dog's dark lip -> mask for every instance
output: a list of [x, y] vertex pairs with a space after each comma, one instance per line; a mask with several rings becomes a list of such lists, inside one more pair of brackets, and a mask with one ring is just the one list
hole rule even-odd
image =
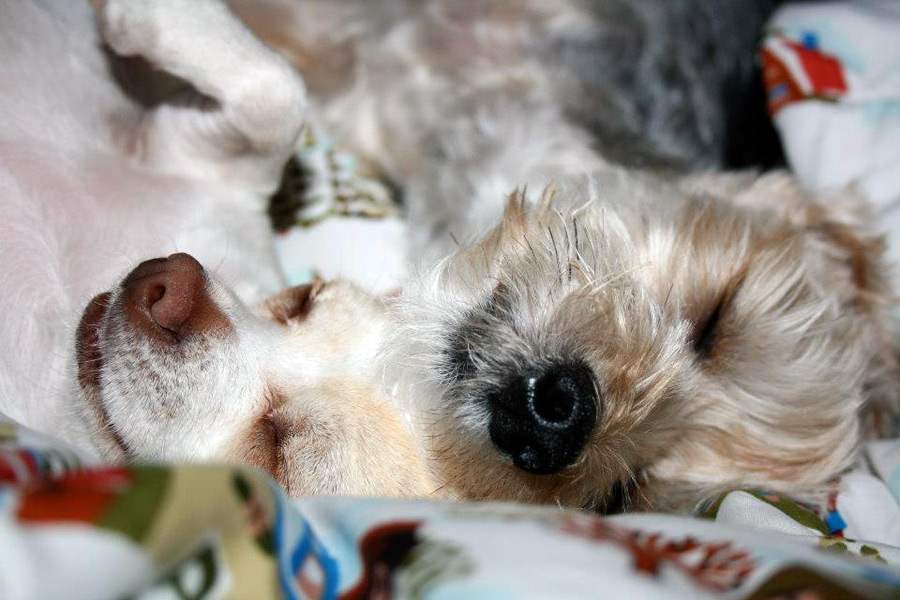
[[99, 430], [110, 439], [113, 444], [118, 447], [125, 456], [131, 456], [130, 451], [111, 421], [102, 400], [101, 391], [103, 356], [100, 340], [100, 333], [103, 321], [110, 308], [111, 292], [104, 292], [94, 297], [88, 304], [83, 313], [76, 332], [76, 346], [77, 378], [82, 390], [84, 400], [100, 426]]
[[283, 419], [279, 417], [275, 409], [263, 416], [260, 422], [269, 438], [271, 446], [270, 467], [269, 472], [287, 492], [290, 493], [288, 471], [287, 456], [285, 452], [285, 445], [288, 434], [288, 426]]
[[76, 333], [76, 349], [78, 380], [83, 388], [98, 389], [101, 383], [102, 351], [99, 343], [100, 339], [100, 329], [104, 318], [108, 311], [111, 292], [105, 292], [94, 297], [85, 308]]

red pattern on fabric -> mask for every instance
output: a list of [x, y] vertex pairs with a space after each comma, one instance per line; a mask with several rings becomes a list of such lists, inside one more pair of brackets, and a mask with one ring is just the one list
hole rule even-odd
[[31, 452], [25, 449], [2, 449], [0, 452], [0, 483], [5, 483], [23, 485], [29, 484], [42, 476], [39, 466]]
[[847, 84], [844, 77], [841, 63], [836, 57], [827, 54], [817, 49], [812, 49], [784, 37], [785, 44], [795, 52], [812, 84], [815, 93], [830, 96], [837, 96], [842, 95], [848, 91]]
[[661, 534], [623, 528], [598, 518], [569, 517], [561, 522], [561, 531], [594, 541], [612, 542], [632, 555], [634, 570], [658, 577], [662, 566], [671, 565], [689, 577], [700, 587], [720, 592], [732, 590], [740, 586], [754, 571], [756, 565], [749, 552], [731, 547], [731, 542], [702, 542], [690, 536], [679, 539], [667, 539]]
[[820, 50], [795, 42], [784, 36], [777, 36], [772, 43], [793, 54], [811, 85], [812, 90], [804, 90], [792, 70], [777, 53], [764, 46], [760, 53], [763, 69], [763, 80], [767, 93], [767, 105], [769, 112], [773, 115], [786, 105], [794, 102], [812, 97], [819, 98], [838, 98], [848, 92], [848, 86], [842, 65], [839, 59]]
[[771, 116], [777, 113], [783, 106], [803, 99], [805, 95], [795, 81], [789, 70], [775, 54], [764, 47], [761, 52], [761, 57], [763, 68], [763, 80], [767, 93], [767, 107]]
[[359, 550], [363, 563], [363, 572], [357, 584], [340, 596], [341, 600], [356, 600], [364, 598], [368, 600], [387, 600], [393, 596], [392, 592], [391, 577], [393, 572], [411, 552], [418, 542], [416, 537], [418, 529], [421, 525], [421, 521], [392, 521], [379, 524], [368, 530], [359, 542]]
[[128, 469], [110, 468], [67, 474], [59, 478], [42, 480], [36, 487], [23, 490], [18, 510], [18, 517], [23, 522], [38, 523], [61, 522], [76, 522], [95, 523], [118, 496], [135, 482]]

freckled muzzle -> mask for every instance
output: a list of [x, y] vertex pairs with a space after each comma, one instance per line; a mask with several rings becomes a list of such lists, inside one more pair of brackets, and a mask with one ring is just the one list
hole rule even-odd
[[576, 363], [567, 363], [554, 366], [542, 372], [530, 373], [513, 379], [503, 388], [488, 397], [491, 414], [489, 431], [492, 442], [501, 453], [511, 458], [516, 466], [529, 473], [543, 475], [556, 473], [573, 464], [581, 454], [594, 427], [600, 401], [589, 367]]

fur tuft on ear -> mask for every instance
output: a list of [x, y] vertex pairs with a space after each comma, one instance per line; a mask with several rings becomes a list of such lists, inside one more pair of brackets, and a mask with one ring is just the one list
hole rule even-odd
[[527, 216], [527, 188], [518, 188], [509, 195], [504, 211], [503, 217], [501, 223], [501, 228], [505, 230], [520, 230], [525, 227]]
[[546, 215], [552, 208], [559, 192], [559, 189], [556, 184], [552, 183], [545, 187], [545, 188], [538, 203], [538, 210], [540, 215]]

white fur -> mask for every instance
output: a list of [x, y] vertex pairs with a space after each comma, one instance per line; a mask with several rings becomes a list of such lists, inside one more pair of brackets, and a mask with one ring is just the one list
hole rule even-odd
[[191, 252], [245, 300], [258, 300], [284, 285], [275, 265], [265, 206], [302, 126], [306, 104], [303, 85], [289, 66], [255, 39], [220, 3], [210, 0], [164, 0], [148, 4], [139, 0], [110, 0], [99, 7], [100, 23], [108, 41], [119, 53], [138, 54], [187, 80], [218, 103], [215, 107], [168, 107], [146, 111], [128, 99], [112, 82], [100, 48], [98, 29], [88, 3], [57, 1], [4, 3], [0, 8], [0, 86], [14, 93], [0, 94], [0, 214], [0, 278], [7, 293], [0, 296], [0, 352], [9, 362], [0, 372], [0, 410], [15, 420], [89, 447], [89, 434], [72, 417], [75, 388], [72, 363], [74, 328], [90, 297], [113, 286], [129, 269], [142, 260], [178, 251]]

